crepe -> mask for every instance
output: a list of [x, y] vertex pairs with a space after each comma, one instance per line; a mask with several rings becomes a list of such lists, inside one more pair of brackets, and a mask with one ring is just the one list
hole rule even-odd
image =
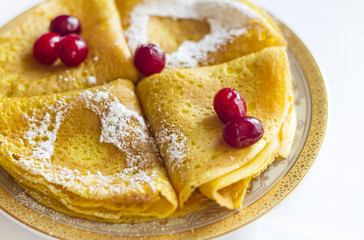
[[[286, 155], [292, 143], [295, 126], [295, 116], [292, 107], [291, 77], [289, 71], [288, 59], [285, 47], [272, 47], [253, 54], [242, 57], [224, 64], [194, 69], [186, 69], [168, 70], [144, 79], [137, 85], [137, 92], [141, 102], [143, 110], [148, 120], [169, 174], [172, 183], [178, 195], [180, 207], [184, 204], [195, 190], [199, 189], [204, 195], [214, 200], [221, 205], [232, 209], [240, 208], [250, 179], [256, 176], [270, 164], [278, 154]], [[222, 138], [222, 130], [224, 125], [218, 118], [213, 109], [213, 97], [221, 89], [227, 87], [237, 89], [246, 101], [248, 108], [248, 115], [260, 119], [264, 125], [265, 132], [263, 138], [255, 144], [245, 149], [236, 149], [226, 144]]]
[[[268, 47], [279, 46], [286, 46], [284, 38], [279, 29], [267, 14], [247, 0], [219, 0], [221, 1], [210, 0], [116, 0], [116, 4], [120, 13], [122, 25], [130, 48], [133, 54], [136, 47], [140, 44], [149, 42], [157, 44], [167, 53], [167, 67], [171, 68], [190, 67], [194, 67], [217, 64], [226, 62], [248, 54], [256, 52]], [[229, 37], [218, 35], [208, 36], [214, 30], [212, 25], [217, 22], [226, 22], [219, 26], [214, 26], [221, 32], [220, 27], [229, 29], [230, 33]], [[211, 41], [212, 38], [219, 39], [211, 48], [207, 47], [206, 43]], [[191, 57], [188, 55], [194, 55], [195, 63], [185, 59]], [[197, 53], [201, 47], [209, 50]], [[190, 45], [199, 42], [205, 42], [204, 44], [196, 45]], [[147, 20], [140, 17], [148, 14]], [[189, 13], [194, 10], [197, 14]]]
[[132, 222], [167, 217], [177, 209], [177, 199], [157, 151], [156, 146], [142, 115], [132, 82], [125, 80], [119, 80], [106, 85], [82, 91], [28, 98], [8, 98], [0, 100], [0, 165], [13, 176], [20, 185], [26, 188], [28, 193], [47, 206], [72, 216], [83, 217], [92, 220], [116, 222]]
[[[131, 55], [124, 38], [120, 23], [119, 15], [113, 0], [50, 0], [31, 9], [13, 20], [0, 30], [0, 98], [9, 97], [29, 96], [42, 95], [84, 89], [95, 84], [100, 85], [119, 78], [125, 78], [137, 82], [138, 74], [134, 66]], [[85, 39], [89, 47], [89, 54], [86, 60], [79, 67], [67, 67], [59, 61], [52, 66], [44, 65], [37, 62], [32, 55], [33, 45], [37, 38], [49, 31], [49, 26], [52, 19], [60, 14], [71, 14], [80, 19], [82, 26], [81, 36]]]

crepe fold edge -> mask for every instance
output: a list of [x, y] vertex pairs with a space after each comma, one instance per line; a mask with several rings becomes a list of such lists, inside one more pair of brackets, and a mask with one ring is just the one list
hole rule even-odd
[[281, 125], [280, 130], [271, 142], [267, 143], [265, 147], [251, 160], [243, 166], [223, 176], [201, 185], [199, 189], [204, 195], [216, 201], [220, 205], [232, 209], [237, 209], [242, 207], [244, 197], [250, 181], [254, 178], [258, 176], [279, 156], [284, 158], [288, 157], [289, 151], [287, 153], [286, 149], [290, 149], [292, 145], [294, 137], [297, 119], [296, 118], [296, 114], [291, 102], [288, 109], [288, 113]]

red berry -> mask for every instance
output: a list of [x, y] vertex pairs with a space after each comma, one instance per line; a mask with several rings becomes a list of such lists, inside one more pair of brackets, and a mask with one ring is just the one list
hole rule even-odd
[[237, 117], [232, 120], [228, 123], [226, 125], [223, 131], [223, 137], [226, 142], [233, 147], [238, 148], [245, 148], [250, 146], [259, 141], [262, 137], [264, 133], [264, 127], [262, 123], [259, 119], [253, 117], [247, 116], [240, 116], [242, 117]]
[[68, 15], [62, 15], [55, 17], [51, 22], [50, 27], [50, 31], [53, 32], [57, 33], [63, 36], [74, 33], [79, 34], [81, 31], [81, 24], [78, 18]]
[[215, 111], [220, 119], [223, 123], [227, 123], [228, 122], [234, 118], [240, 116], [245, 116], [247, 112], [246, 102], [245, 101], [241, 95], [237, 90], [230, 88], [223, 88], [215, 95], [214, 102], [214, 107]]
[[47, 33], [38, 38], [35, 42], [33, 48], [33, 55], [37, 61], [43, 64], [51, 65], [52, 64], [58, 59], [57, 48], [56, 48], [58, 44], [61, 40], [61, 36], [59, 34], [55, 33]]
[[161, 50], [159, 46], [154, 44], [142, 44], [136, 49], [134, 59], [134, 63], [137, 69], [145, 76], [149, 76], [162, 71], [165, 66], [165, 53]]
[[83, 38], [78, 35], [74, 34], [70, 34], [63, 37], [61, 41], [58, 45], [58, 54], [63, 63], [69, 66], [76, 66], [82, 63], [86, 58], [88, 54], [88, 47], [86, 42]]

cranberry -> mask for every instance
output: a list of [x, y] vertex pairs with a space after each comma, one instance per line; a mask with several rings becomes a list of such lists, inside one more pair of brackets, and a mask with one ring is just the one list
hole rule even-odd
[[145, 76], [149, 76], [162, 71], [165, 66], [165, 53], [161, 50], [159, 46], [154, 44], [142, 44], [136, 49], [134, 59], [134, 63], [137, 69]]
[[230, 88], [223, 88], [215, 95], [214, 102], [214, 107], [215, 111], [222, 122], [225, 123], [229, 122], [232, 119], [239, 116], [245, 116], [247, 112], [246, 102], [245, 101], [241, 95], [237, 90]]
[[55, 17], [51, 22], [50, 27], [50, 31], [53, 32], [57, 33], [63, 36], [74, 33], [79, 34], [81, 31], [81, 24], [78, 18], [68, 15], [62, 15]]
[[38, 38], [35, 42], [33, 48], [33, 55], [37, 61], [43, 64], [51, 65], [52, 64], [58, 59], [57, 48], [56, 48], [58, 44], [61, 40], [61, 36], [59, 34], [53, 33], [47, 33]]
[[74, 34], [70, 34], [63, 37], [61, 41], [58, 45], [58, 54], [63, 63], [69, 66], [76, 66], [83, 62], [86, 58], [88, 54], [88, 47], [86, 42], [83, 38], [78, 35]]
[[238, 148], [245, 148], [250, 146], [259, 141], [262, 137], [264, 133], [264, 127], [262, 123], [259, 119], [253, 117], [247, 116], [241, 116], [233, 119], [228, 123], [226, 125], [223, 131], [223, 137], [226, 142], [233, 147]]

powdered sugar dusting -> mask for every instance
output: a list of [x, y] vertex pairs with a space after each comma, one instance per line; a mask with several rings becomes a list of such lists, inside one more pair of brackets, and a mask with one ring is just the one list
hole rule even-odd
[[[141, 129], [142, 128], [133, 128], [132, 125], [131, 119], [136, 119], [140, 125], [145, 126], [144, 119], [140, 115], [133, 111], [126, 109], [126, 107], [118, 102], [113, 102], [109, 105], [110, 110], [101, 121], [102, 123], [102, 129], [100, 141], [102, 142], [111, 143], [118, 147], [120, 150], [124, 150], [126, 136], [125, 136], [128, 132], [134, 132], [141, 142], [147, 142], [147, 136], [145, 133], [145, 128]], [[125, 117], [120, 120], [119, 116], [123, 114]], [[130, 131], [124, 131], [128, 128], [131, 128]]]
[[171, 68], [186, 67], [197, 67], [199, 62], [203, 62], [207, 60], [207, 54], [214, 51], [220, 46], [227, 42], [235, 36], [239, 36], [248, 30], [244, 26], [248, 19], [255, 18], [260, 18], [259, 14], [243, 3], [232, 0], [166, 0], [154, 1], [146, 0], [145, 2], [135, 7], [130, 15], [130, 27], [124, 32], [128, 40], [128, 44], [133, 53], [139, 45], [148, 42], [147, 29], [150, 16], [170, 17], [175, 18], [187, 19], [206, 20], [210, 25], [211, 32], [198, 42], [188, 41], [183, 42], [175, 52], [166, 55], [167, 66]]
[[[24, 141], [33, 149], [32, 156], [21, 156], [16, 163], [22, 168], [31, 174], [43, 176], [46, 181], [54, 184], [58, 184], [77, 193], [87, 192], [97, 197], [102, 198], [112, 195], [123, 193], [129, 193], [137, 191], [141, 194], [145, 191], [145, 186], [149, 185], [154, 192], [157, 188], [154, 179], [158, 176], [158, 172], [152, 166], [149, 170], [145, 165], [145, 159], [136, 147], [142, 144], [150, 144], [154, 147], [152, 137], [147, 133], [148, 128], [142, 116], [138, 113], [128, 109], [114, 97], [109, 91], [101, 91], [97, 92], [83, 91], [70, 102], [66, 102], [66, 99], [61, 99], [51, 106], [45, 107], [42, 112], [47, 112], [40, 118], [36, 111], [32, 116], [26, 116], [30, 125], [29, 131], [24, 134]], [[100, 117], [102, 127], [101, 131], [100, 142], [110, 143], [113, 144], [123, 152], [126, 158], [127, 166], [120, 172], [113, 175], [103, 176], [101, 172], [82, 174], [76, 169], [69, 169], [65, 167], [51, 164], [51, 158], [53, 154], [57, 133], [63, 121], [74, 105], [73, 102], [91, 110]], [[17, 148], [15, 145], [10, 147]]]
[[[64, 118], [65, 113], [67, 106], [66, 102], [61, 99], [55, 103], [54, 108], [49, 108], [50, 111], [46, 113], [40, 122], [35, 116], [30, 116], [32, 117], [27, 116], [30, 126], [30, 130], [24, 134], [24, 139], [28, 141], [30, 145], [34, 146], [33, 155], [39, 159], [44, 161], [48, 161], [51, 157], [53, 153], [54, 149], [54, 144], [56, 140], [56, 134]], [[52, 127], [54, 128], [51, 131], [49, 128], [52, 123], [51, 119], [51, 115], [53, 109], [57, 109], [55, 116], [55, 122]], [[44, 140], [38, 142], [38, 143], [34, 140], [38, 138], [42, 138]]]
[[87, 81], [89, 85], [93, 85], [96, 84], [97, 80], [96, 82], [96, 77], [92, 76], [88, 76], [90, 77], [87, 77]]
[[173, 124], [169, 124], [168, 127], [164, 127], [161, 131], [157, 132], [156, 137], [159, 143], [163, 146], [167, 146], [165, 153], [162, 151], [161, 153], [163, 157], [167, 157], [169, 164], [170, 168], [175, 169], [173, 168], [179, 167], [181, 162], [187, 157], [187, 153], [186, 155], [187, 150], [186, 137], [179, 131], [177, 129]]

